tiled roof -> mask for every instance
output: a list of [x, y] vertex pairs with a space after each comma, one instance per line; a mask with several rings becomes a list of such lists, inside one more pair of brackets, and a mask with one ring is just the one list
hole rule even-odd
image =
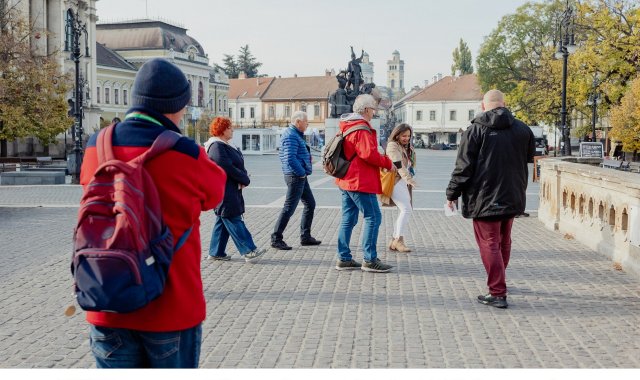
[[127, 61], [121, 56], [112, 50], [99, 43], [96, 43], [96, 59], [97, 65], [129, 70], [137, 71], [139, 69], [134, 65]]
[[405, 102], [424, 101], [481, 101], [483, 96], [476, 74], [468, 74], [458, 77], [447, 76], [404, 100]]
[[323, 76], [298, 77], [284, 78], [276, 78], [261, 100], [295, 100], [318, 99], [326, 99], [334, 92], [338, 89], [338, 83], [335, 76]]
[[273, 82], [274, 78], [272, 77], [257, 77], [259, 78], [236, 79], [229, 79], [229, 88], [228, 99], [249, 99], [262, 98], [265, 92]]

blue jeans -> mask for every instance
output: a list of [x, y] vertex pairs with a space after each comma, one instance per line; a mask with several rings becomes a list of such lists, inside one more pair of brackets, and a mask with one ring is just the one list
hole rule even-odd
[[294, 213], [301, 199], [304, 206], [301, 221], [301, 241], [311, 237], [311, 227], [316, 205], [315, 200], [310, 188], [307, 177], [300, 177], [293, 175], [284, 175], [285, 181], [287, 185], [287, 193], [283, 208], [277, 221], [271, 237], [271, 242], [281, 241], [283, 238], [283, 233], [291, 217]]
[[197, 368], [200, 354], [202, 331], [201, 323], [195, 327], [184, 330], [168, 332], [149, 332], [125, 329], [103, 327], [91, 325], [90, 336], [90, 345], [98, 368]]
[[213, 228], [209, 251], [209, 255], [214, 256], [225, 256], [225, 250], [230, 236], [233, 239], [234, 243], [241, 255], [245, 255], [257, 248], [243, 220], [242, 216], [237, 216], [228, 218], [219, 216], [217, 216], [216, 221]]
[[338, 255], [340, 260], [345, 261], [353, 260], [349, 246], [353, 229], [357, 223], [359, 212], [362, 212], [364, 219], [362, 243], [364, 254], [364, 260], [369, 262], [377, 259], [377, 252], [376, 247], [379, 228], [382, 217], [379, 205], [375, 194], [356, 192], [341, 190], [342, 196], [342, 219], [339, 231], [338, 240]]

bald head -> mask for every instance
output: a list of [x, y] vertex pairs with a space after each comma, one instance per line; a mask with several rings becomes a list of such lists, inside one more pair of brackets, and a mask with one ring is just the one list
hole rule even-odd
[[504, 95], [501, 91], [494, 89], [490, 90], [484, 95], [482, 105], [483, 111], [489, 111], [493, 109], [501, 107], [505, 107]]

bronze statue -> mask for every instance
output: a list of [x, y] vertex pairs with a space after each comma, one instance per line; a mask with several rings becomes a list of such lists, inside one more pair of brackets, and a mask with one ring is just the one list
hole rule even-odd
[[331, 107], [330, 117], [337, 118], [343, 114], [352, 112], [352, 107], [356, 97], [360, 94], [370, 94], [375, 87], [375, 83], [366, 83], [365, 85], [360, 64], [364, 54], [363, 49], [360, 58], [356, 58], [352, 45], [351, 47], [351, 61], [349, 61], [347, 70], [341, 70], [336, 77], [338, 84], [338, 88], [329, 98], [329, 103]]
[[352, 90], [358, 92], [356, 96], [359, 94], [360, 86], [364, 81], [360, 64], [362, 60], [364, 53], [362, 49], [360, 58], [356, 58], [356, 56], [352, 45], [351, 47], [351, 60], [348, 64], [348, 84]]

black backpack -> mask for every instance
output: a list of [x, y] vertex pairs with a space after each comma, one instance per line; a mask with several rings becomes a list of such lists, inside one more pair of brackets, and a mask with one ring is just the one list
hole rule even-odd
[[349, 159], [346, 158], [344, 154], [343, 145], [344, 139], [350, 134], [359, 130], [366, 130], [370, 132], [370, 128], [363, 124], [352, 127], [343, 133], [339, 133], [330, 140], [325, 147], [322, 156], [322, 165], [325, 172], [329, 175], [338, 178], [343, 178], [347, 172], [351, 162], [355, 156], [355, 155]]

